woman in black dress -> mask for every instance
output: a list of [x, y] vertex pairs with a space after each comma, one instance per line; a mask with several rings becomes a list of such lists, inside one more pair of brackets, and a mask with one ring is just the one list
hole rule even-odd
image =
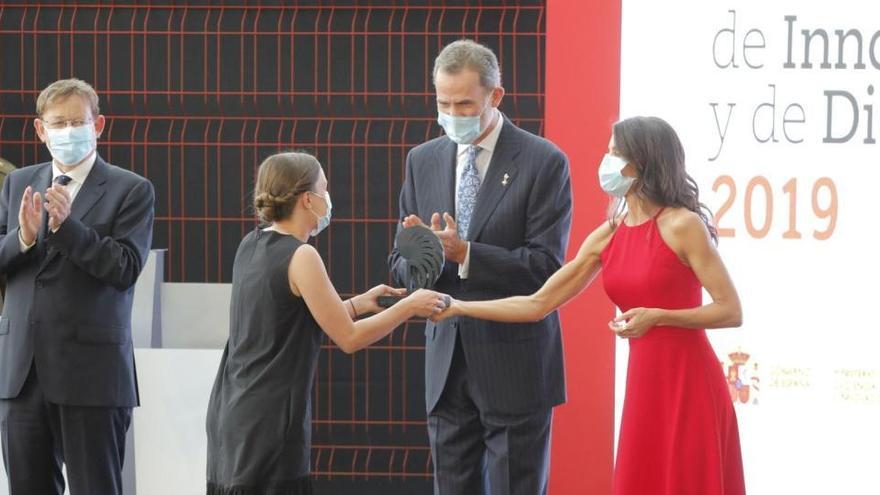
[[[345, 352], [352, 353], [380, 339], [411, 317], [429, 317], [445, 309], [444, 296], [431, 291], [419, 290], [384, 312], [376, 303], [378, 295], [401, 295], [405, 292], [381, 285], [343, 302], [329, 280], [321, 257], [306, 240], [322, 231], [330, 222], [331, 205], [326, 178], [317, 159], [305, 153], [280, 153], [269, 157], [259, 166], [254, 205], [264, 226], [248, 234], [241, 242], [234, 261], [229, 335], [210, 399], [207, 418], [208, 453], [207, 490], [208, 495], [310, 494], [311, 394], [322, 330]], [[376, 315], [356, 322], [358, 315], [369, 313]]]

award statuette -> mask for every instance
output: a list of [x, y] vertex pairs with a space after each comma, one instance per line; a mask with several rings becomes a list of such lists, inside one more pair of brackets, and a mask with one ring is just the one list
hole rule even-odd
[[[414, 226], [402, 229], [396, 237], [397, 248], [402, 258], [406, 261], [405, 288], [411, 293], [419, 289], [430, 289], [441, 275], [445, 262], [443, 246], [436, 234], [427, 227], [423, 226]], [[387, 308], [404, 298], [400, 296], [380, 296], [377, 302], [380, 307]]]

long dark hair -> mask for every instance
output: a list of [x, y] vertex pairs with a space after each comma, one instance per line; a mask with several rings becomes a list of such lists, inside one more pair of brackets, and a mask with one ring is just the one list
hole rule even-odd
[[[686, 172], [684, 149], [674, 129], [665, 120], [655, 117], [643, 117], [639, 116], [619, 121], [613, 127], [614, 144], [619, 154], [636, 168], [638, 178], [634, 185], [636, 194], [662, 207], [676, 207], [685, 208], [697, 214], [705, 224], [713, 240], [717, 244], [718, 236], [711, 211], [699, 200], [699, 189], [694, 179]], [[617, 216], [623, 209], [623, 201], [618, 201], [610, 208], [609, 219], [613, 224]]]

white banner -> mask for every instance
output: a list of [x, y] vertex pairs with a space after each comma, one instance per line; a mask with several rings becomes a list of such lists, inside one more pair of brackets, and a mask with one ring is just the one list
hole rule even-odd
[[[877, 446], [880, 442], [880, 327], [872, 315], [880, 281], [880, 186], [880, 2], [872, 0], [798, 1], [623, 0], [621, 116], [656, 115], [672, 123], [686, 147], [688, 171], [700, 185], [701, 198], [714, 212], [722, 234], [719, 248], [743, 301], [745, 323], [741, 329], [708, 331], [728, 379], [739, 420], [748, 492], [752, 495], [807, 494], [879, 494]], [[618, 419], [622, 400], [627, 347], [623, 342], [617, 355]]]

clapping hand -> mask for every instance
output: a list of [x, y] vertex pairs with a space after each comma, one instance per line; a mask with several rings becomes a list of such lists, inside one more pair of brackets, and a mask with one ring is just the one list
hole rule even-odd
[[68, 217], [70, 213], [71, 203], [71, 198], [69, 193], [64, 187], [59, 184], [54, 184], [51, 188], [47, 190], [45, 197], [46, 201], [46, 208], [49, 214], [49, 229], [54, 233]]
[[[447, 213], [443, 213], [443, 219], [446, 224], [445, 228], [441, 227], [441, 215], [438, 213], [433, 213], [431, 220], [431, 224], [429, 228], [438, 236], [444, 248], [444, 254], [446, 259], [460, 264], [464, 262], [467, 252], [467, 242], [462, 240], [458, 235], [457, 224], [454, 218]], [[409, 215], [403, 220], [402, 224], [404, 228], [416, 226], [423, 226], [427, 227], [417, 215]]]
[[30, 186], [26, 187], [21, 201], [19, 215], [19, 220], [21, 240], [27, 245], [32, 245], [36, 240], [37, 234], [42, 224], [43, 208], [43, 204], [40, 192], [34, 192]]

